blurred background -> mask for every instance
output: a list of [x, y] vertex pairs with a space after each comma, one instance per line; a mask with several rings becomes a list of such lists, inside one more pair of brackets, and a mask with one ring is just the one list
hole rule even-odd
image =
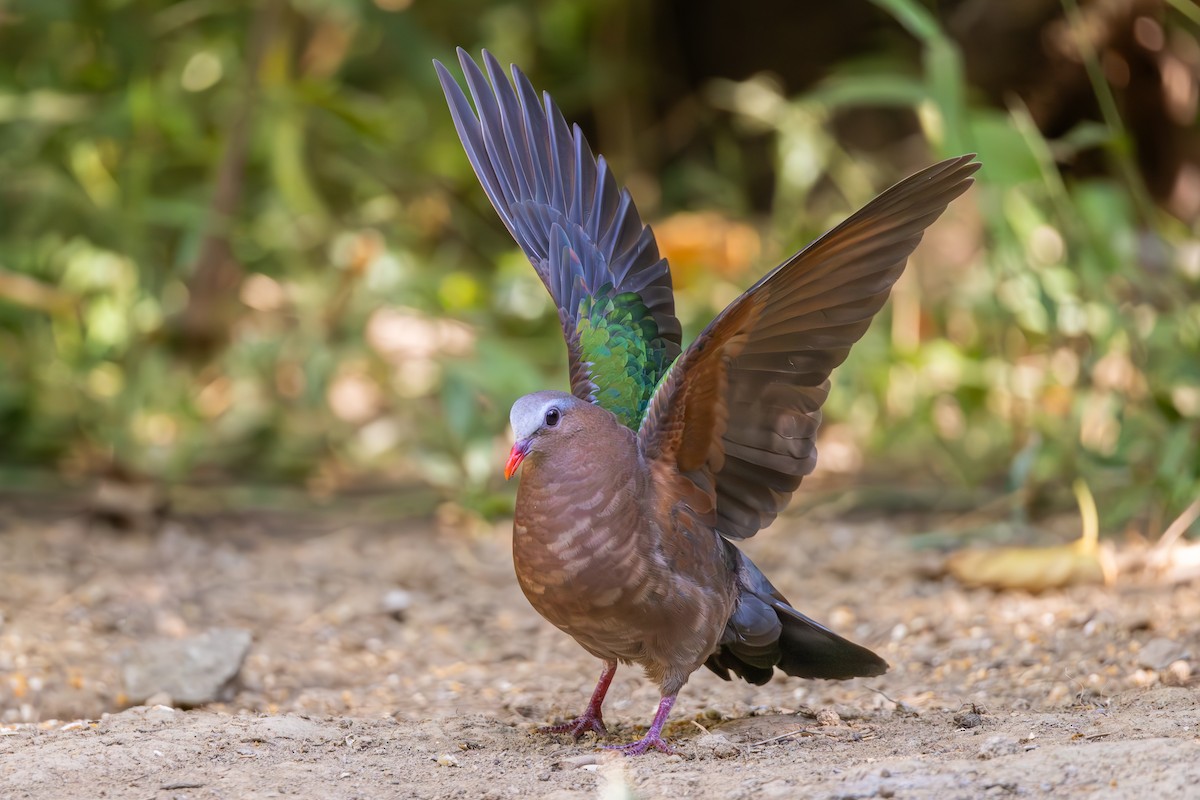
[[886, 309], [837, 374], [823, 429], [821, 482], [874, 488], [855, 497], [877, 507], [974, 507], [998, 497], [1003, 513], [1026, 517], [1074, 507], [1071, 484], [1081, 478], [1097, 499], [1102, 531], [1158, 533], [1197, 496], [1200, 479], [1200, 11], [1191, 0], [846, 0], [836, 3], [742, 0], [735, 15], [719, 0], [181, 0], [0, 1], [0, 487], [11, 493], [99, 490], [95, 502], [114, 509], [196, 504], [196, 496], [268, 505], [282, 495], [490, 519], [511, 510], [513, 487], [502, 482], [509, 403], [530, 390], [567, 385], [557, 317], [536, 277], [487, 204], [456, 138], [430, 62], [486, 47], [549, 91], [626, 182], [672, 264], [686, 339], [761, 274], [905, 174], [943, 157], [974, 150], [984, 164], [976, 187], [930, 232]]

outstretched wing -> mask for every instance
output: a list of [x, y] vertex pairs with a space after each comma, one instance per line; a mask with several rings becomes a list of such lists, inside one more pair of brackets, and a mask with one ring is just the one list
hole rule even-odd
[[667, 262], [661, 258], [651, 229], [642, 223], [628, 190], [618, 188], [603, 157], [595, 159], [578, 125], [571, 130], [548, 93], [540, 101], [526, 76], [514, 65], [512, 71], [515, 89], [494, 57], [483, 51], [484, 72], [461, 47], [457, 52], [475, 108], [443, 64], [434, 61], [461, 142], [487, 196], [545, 284], [557, 306], [568, 349], [573, 394], [613, 411], [628, 428], [637, 429], [656, 384], [680, 352], [680, 334]]
[[772, 521], [816, 463], [815, 437], [832, 370], [841, 363], [881, 307], [927, 227], [970, 185], [978, 165], [970, 155], [938, 163], [891, 187], [841, 224], [775, 269], [725, 309], [681, 356], [656, 392], [639, 431], [639, 443], [659, 483], [673, 483], [674, 496], [705, 497], [709, 521], [727, 538], [748, 538]]

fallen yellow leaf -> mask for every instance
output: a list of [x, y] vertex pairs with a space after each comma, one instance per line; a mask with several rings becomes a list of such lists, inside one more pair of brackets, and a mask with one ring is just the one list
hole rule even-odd
[[1080, 538], [1069, 544], [1049, 547], [1021, 547], [968, 550], [952, 554], [946, 561], [946, 570], [966, 586], [1004, 589], [1020, 589], [1032, 592], [1081, 584], [1109, 583], [1115, 576], [1115, 560], [1110, 547], [1100, 545], [1098, 538], [1098, 516], [1093, 496], [1081, 479], [1074, 487], [1081, 514], [1083, 531]]

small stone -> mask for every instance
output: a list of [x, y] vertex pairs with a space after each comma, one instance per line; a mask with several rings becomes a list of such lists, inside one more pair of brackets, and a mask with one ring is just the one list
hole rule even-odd
[[983, 724], [983, 719], [982, 715], [973, 709], [956, 712], [953, 717], [954, 724], [961, 729], [969, 729], [978, 727]]
[[1022, 752], [1023, 746], [1017, 740], [1010, 737], [997, 735], [991, 737], [982, 744], [976, 756], [983, 760], [989, 760]]
[[816, 720], [819, 726], [832, 726], [840, 724], [842, 720], [839, 714], [834, 710], [830, 708], [824, 708], [817, 712], [816, 716]]
[[694, 745], [698, 751], [708, 754], [716, 758], [727, 758], [737, 756], [740, 752], [738, 746], [722, 733], [706, 733], [693, 740]]
[[1136, 686], [1141, 687], [1148, 687], [1155, 683], [1158, 679], [1157, 671], [1144, 669], [1136, 669], [1129, 677], [1130, 682]]
[[1185, 687], [1190, 684], [1192, 672], [1189, 662], [1181, 659], [1171, 663], [1161, 677], [1162, 683], [1167, 686]]
[[1183, 644], [1163, 637], [1156, 637], [1147, 642], [1138, 653], [1137, 662], [1139, 666], [1152, 670], [1164, 670], [1176, 661], [1189, 659], [1190, 655]]
[[253, 639], [249, 631], [238, 629], [213, 629], [197, 636], [180, 639], [155, 640], [141, 643], [123, 654], [123, 676], [126, 694], [132, 702], [139, 703], [157, 695], [166, 695], [173, 706], [192, 707], [233, 696], [234, 684]]
[[448, 753], [444, 753], [437, 756], [436, 761], [439, 766], [450, 767], [457, 767], [461, 765], [457, 757]]
[[836, 630], [852, 630], [857, 623], [857, 620], [853, 610], [845, 606], [837, 606], [830, 612], [829, 621], [832, 628]]
[[158, 722], [163, 724], [175, 722], [178, 716], [176, 710], [169, 704], [152, 704], [147, 700], [148, 707], [144, 713], [144, 718], [148, 721]]
[[384, 612], [392, 616], [398, 620], [403, 620], [412, 604], [412, 594], [406, 590], [400, 589], [392, 589], [385, 594], [381, 604]]

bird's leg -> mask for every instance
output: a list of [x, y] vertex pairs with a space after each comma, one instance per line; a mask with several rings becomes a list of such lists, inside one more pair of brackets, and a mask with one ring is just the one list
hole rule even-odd
[[617, 669], [617, 661], [607, 661], [605, 665], [585, 712], [574, 720], [559, 725], [540, 727], [539, 731], [543, 733], [570, 733], [576, 741], [589, 731], [593, 731], [600, 736], [606, 736], [607, 732], [602, 717], [601, 707], [608, 689]]
[[652, 748], [667, 754], [674, 754], [674, 749], [661, 737], [661, 733], [678, 694], [664, 695], [659, 704], [651, 726], [643, 738], [630, 744], [609, 746], [605, 749], [619, 750], [625, 754], [630, 756], [643, 754]]

